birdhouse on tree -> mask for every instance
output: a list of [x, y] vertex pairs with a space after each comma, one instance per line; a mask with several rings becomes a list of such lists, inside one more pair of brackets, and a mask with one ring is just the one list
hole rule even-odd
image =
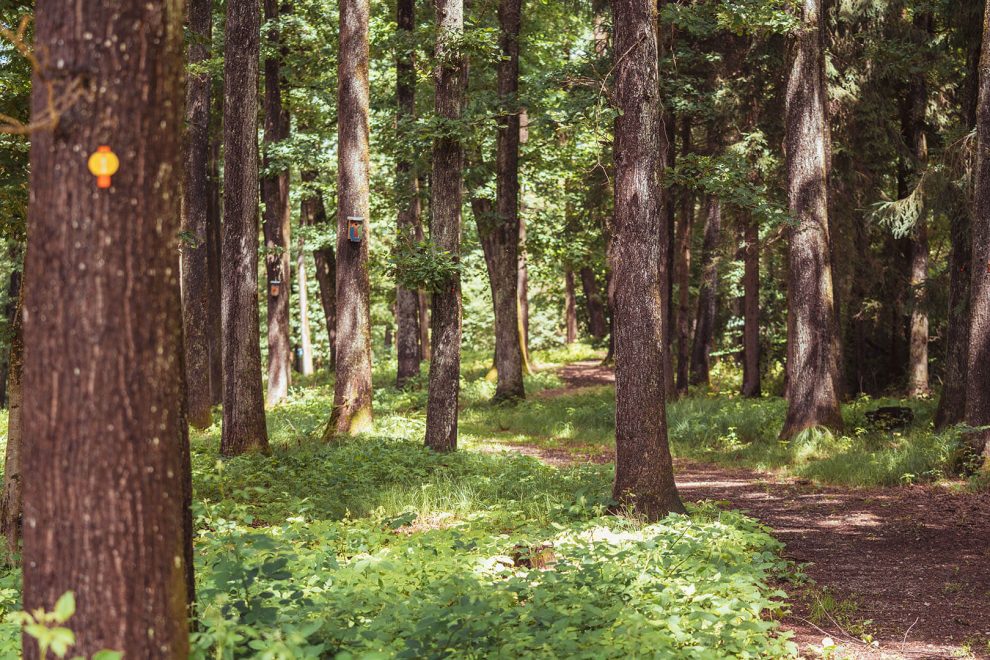
[[350, 216], [352, 217], [348, 217], [348, 240], [353, 243], [360, 243], [362, 239], [363, 223], [363, 217]]
[[89, 171], [97, 178], [97, 187], [103, 189], [111, 187], [111, 177], [119, 170], [119, 159], [109, 146], [103, 144], [97, 148], [97, 151], [90, 155], [87, 163]]
[[274, 279], [269, 282], [269, 290], [270, 296], [274, 298], [280, 296], [281, 286], [281, 281], [277, 279]]

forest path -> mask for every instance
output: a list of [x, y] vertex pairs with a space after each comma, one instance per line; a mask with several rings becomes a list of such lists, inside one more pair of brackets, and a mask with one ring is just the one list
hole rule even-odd
[[[687, 501], [717, 500], [764, 522], [785, 545], [784, 556], [804, 566], [804, 572], [815, 584], [807, 586], [784, 585], [793, 601], [793, 613], [785, 621], [806, 657], [815, 657], [826, 632], [839, 646], [832, 658], [919, 658], [990, 657], [990, 494], [955, 493], [934, 485], [871, 489], [831, 487], [754, 471], [676, 460], [675, 469], [679, 491]], [[563, 396], [581, 389], [615, 382], [613, 371], [594, 362], [579, 362], [562, 367], [558, 372], [567, 386], [546, 392], [543, 396]], [[525, 447], [522, 451], [559, 465], [564, 457], [552, 452], [544, 457], [537, 447]], [[833, 603], [814, 625], [809, 619], [816, 603]], [[858, 638], [870, 633], [880, 646], [872, 647]], [[612, 460], [611, 449], [598, 458]]]

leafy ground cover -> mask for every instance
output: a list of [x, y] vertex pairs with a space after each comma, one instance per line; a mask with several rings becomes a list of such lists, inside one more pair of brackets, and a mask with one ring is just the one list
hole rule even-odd
[[[193, 437], [198, 625], [193, 640], [196, 658], [276, 658], [495, 657], [787, 657], [797, 650], [778, 622], [786, 610], [785, 595], [774, 586], [794, 569], [780, 557], [780, 544], [755, 520], [710, 504], [692, 505], [690, 514], [647, 525], [629, 516], [610, 514], [611, 465], [602, 464], [556, 467], [515, 453], [476, 451], [492, 441], [492, 429], [513, 433], [529, 406], [493, 407], [487, 401], [493, 390], [484, 358], [465, 360], [463, 440], [467, 450], [451, 455], [435, 455], [421, 446], [425, 389], [377, 388], [378, 435], [326, 446], [318, 441], [333, 388], [318, 379], [295, 386], [291, 402], [270, 412], [273, 455], [218, 460], [219, 425]], [[17, 572], [0, 574], [0, 606], [7, 613], [19, 610]], [[18, 627], [8, 619], [0, 628], [0, 657], [17, 655]], [[562, 383], [547, 369], [528, 379], [532, 396]], [[544, 362], [589, 357], [585, 348], [541, 356]], [[385, 368], [376, 373], [379, 384], [391, 382], [392, 374]]]

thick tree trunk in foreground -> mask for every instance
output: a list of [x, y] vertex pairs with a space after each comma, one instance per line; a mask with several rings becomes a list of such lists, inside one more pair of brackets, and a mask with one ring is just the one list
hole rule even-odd
[[748, 397], [759, 397], [761, 393], [760, 362], [760, 336], [759, 327], [760, 305], [759, 226], [752, 214], [747, 213], [745, 217], [744, 240], [744, 329], [743, 336], [744, 358], [744, 371], [741, 395]]
[[659, 148], [660, 125], [655, 3], [651, 0], [613, 0], [615, 51], [627, 54], [616, 63], [616, 97], [621, 113], [615, 123], [615, 228], [608, 255], [613, 277], [616, 380], [616, 473], [613, 496], [618, 501], [632, 506], [649, 520], [656, 520], [672, 512], [684, 512], [675, 484], [667, 438], [663, 372], [662, 318], [664, 314], [657, 263], [660, 256], [661, 190], [659, 176], [664, 165]]
[[[209, 335], [210, 329], [208, 215], [210, 201], [209, 166], [209, 132], [211, 76], [207, 73], [188, 76], [186, 94], [187, 147], [182, 215], [183, 231], [195, 242], [183, 245], [181, 255], [187, 415], [190, 424], [201, 429], [212, 425], [212, 403]], [[191, 0], [188, 11], [190, 39], [187, 56], [190, 63], [200, 63], [210, 58], [209, 46], [212, 28], [212, 13], [210, 0]]]
[[[272, 173], [273, 163], [269, 153], [277, 143], [286, 139], [289, 134], [289, 118], [282, 101], [281, 55], [276, 54], [264, 60], [264, 116], [264, 165], [266, 173], [261, 182], [261, 193], [264, 204], [263, 229], [265, 245], [267, 319], [268, 373], [266, 405], [274, 406], [287, 398], [291, 377], [292, 354], [290, 320], [290, 244], [289, 172], [285, 168]], [[277, 21], [279, 17], [278, 0], [264, 0], [265, 21]], [[270, 27], [267, 34], [268, 43], [274, 53], [278, 53], [280, 38], [278, 27]], [[275, 282], [279, 283], [276, 288], [271, 285]]]
[[[969, 353], [967, 373], [966, 424], [972, 427], [990, 426], [990, 303], [990, 203], [990, 66], [990, 3], [986, 4], [984, 20], [977, 117], [977, 142], [975, 170], [975, 192], [972, 231], [972, 278], [971, 283]], [[990, 455], [990, 431], [985, 430], [972, 433], [968, 441], [984, 456], [984, 467]]]
[[835, 323], [832, 277], [829, 255], [827, 131], [825, 104], [823, 33], [820, 0], [803, 0], [803, 24], [797, 35], [797, 46], [787, 91], [786, 126], [786, 161], [788, 176], [788, 197], [791, 214], [797, 224], [790, 229], [789, 257], [787, 375], [788, 381], [788, 410], [781, 437], [791, 438], [806, 429], [819, 426], [839, 428], [842, 424], [837, 388], [838, 380], [837, 328]]
[[[368, 72], [369, 50], [369, 0], [344, 0], [339, 5], [340, 29], [338, 80], [338, 209], [336, 271], [337, 334], [335, 355], [336, 373], [333, 409], [325, 437], [370, 431], [373, 425], [371, 353], [370, 286], [368, 262], [369, 168], [369, 88]], [[358, 224], [362, 235], [359, 243], [348, 239], [348, 227], [351, 222]]]
[[588, 330], [593, 340], [602, 341], [609, 332], [605, 309], [595, 273], [590, 267], [582, 267], [579, 272], [587, 310], [589, 323]]
[[0, 501], [0, 531], [6, 542], [6, 564], [14, 565], [14, 557], [19, 553], [22, 534], [23, 492], [22, 466], [23, 462], [22, 389], [23, 361], [24, 346], [23, 337], [23, 291], [18, 290], [12, 322], [8, 368], [8, 417], [7, 438], [3, 476], [3, 489]]
[[257, 3], [251, 0], [228, 0], [226, 11], [224, 118], [224, 159], [223, 219], [221, 252], [222, 264], [222, 311], [224, 388], [221, 454], [228, 456], [253, 451], [269, 451], [262, 387], [260, 345], [258, 285], [258, 192], [257, 96], [260, 31], [260, 15]]
[[518, 399], [525, 397], [523, 378], [526, 341], [528, 334], [528, 303], [525, 289], [519, 289], [526, 284], [525, 258], [519, 251], [521, 235], [525, 230], [521, 225], [519, 211], [519, 156], [520, 120], [517, 96], [519, 71], [519, 33], [521, 21], [521, 0], [500, 0], [498, 8], [501, 58], [498, 64], [498, 90], [501, 113], [498, 119], [496, 171], [496, 212], [476, 217], [480, 237], [487, 261], [494, 306], [495, 329], [495, 366], [497, 374], [496, 401]]
[[[334, 367], [336, 327], [336, 291], [335, 287], [336, 271], [336, 261], [333, 246], [328, 245], [313, 251], [321, 305], [328, 334], [330, 354], [330, 368]], [[303, 226], [323, 226], [329, 223], [321, 191], [310, 189], [304, 193], [300, 213], [300, 221]], [[315, 182], [318, 174], [314, 171], [309, 170], [301, 172], [301, 180], [306, 184]]]
[[[452, 451], [456, 449], [458, 408], [461, 330], [461, 291], [459, 274], [455, 274], [432, 297], [432, 353], [429, 377], [429, 392], [425, 441], [427, 446], [437, 451]], [[459, 258], [461, 222], [461, 186], [464, 157], [463, 147], [456, 135], [442, 135], [434, 139], [431, 208], [431, 236], [438, 248]], [[453, 123], [461, 118], [466, 84], [466, 64], [463, 54], [451, 49], [464, 32], [463, 0], [435, 0], [437, 29], [436, 59], [444, 64], [435, 68], [435, 108], [438, 116]]]
[[565, 344], [572, 344], [576, 342], [577, 338], [577, 328], [576, 299], [574, 275], [573, 270], [567, 269], [565, 272]]
[[[23, 446], [24, 501], [24, 608], [50, 610], [65, 591], [74, 590], [78, 609], [68, 624], [77, 638], [70, 654], [88, 657], [102, 649], [120, 650], [128, 658], [184, 658], [189, 654], [188, 607], [191, 539], [188, 535], [188, 434], [184, 406], [182, 324], [178, 263], [183, 115], [183, 13], [181, 3], [123, 0], [86, 3], [84, 11], [67, 11], [63, 2], [40, 0], [36, 7], [36, 47], [52, 65], [35, 74], [32, 110], [39, 117], [49, 104], [43, 80], [53, 81], [59, 94], [85, 70], [93, 96], [81, 98], [61, 119], [57, 129], [32, 134], [28, 254], [25, 268], [23, 422], [31, 437]], [[120, 167], [108, 189], [98, 189], [85, 157], [100, 145], [108, 145], [119, 155]], [[40, 657], [35, 639], [24, 635], [24, 657]]]
[[721, 230], [721, 203], [716, 197], [708, 195], [705, 203], [706, 215], [704, 229], [704, 236], [701, 259], [702, 273], [698, 296], [698, 302], [692, 351], [690, 365], [690, 385], [709, 385], [710, 353], [712, 347], [717, 306], [718, 267], [719, 263], [718, 248]]
[[[677, 358], [676, 379], [676, 388], [679, 395], [687, 394], [689, 383], [689, 367], [691, 344], [690, 283], [692, 229], [694, 220], [694, 198], [690, 191], [684, 190], [681, 199], [681, 219], [677, 229], [676, 247], [675, 282], [678, 292], [678, 309], [676, 329]], [[681, 131], [682, 136], [681, 143], [682, 154], [691, 154], [691, 117], [685, 117]]]
[[[409, 133], [412, 129], [416, 114], [415, 101], [416, 78], [413, 42], [413, 33], [415, 26], [415, 0], [397, 0], [397, 35], [402, 46], [399, 50], [396, 63], [397, 95], [397, 129], [403, 133]], [[408, 380], [419, 375], [421, 354], [420, 343], [419, 293], [399, 286], [396, 293], [397, 365], [396, 387], [402, 388]], [[418, 175], [410, 161], [410, 155], [406, 153], [397, 165], [397, 188], [401, 191], [400, 208], [397, 221], [399, 240], [417, 241], [417, 227], [420, 223], [421, 206], [419, 196]]]

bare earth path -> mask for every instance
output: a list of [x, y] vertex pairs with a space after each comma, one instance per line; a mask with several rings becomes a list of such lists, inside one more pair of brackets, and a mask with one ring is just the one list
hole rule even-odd
[[[675, 469], [679, 488], [686, 501], [719, 500], [764, 522], [786, 546], [784, 556], [802, 565], [815, 587], [805, 588], [785, 585], [794, 600], [793, 612], [784, 625], [793, 631], [804, 655], [814, 658], [826, 633], [841, 647], [833, 657], [901, 658], [990, 657], [990, 494], [956, 494], [940, 486], [918, 486], [878, 489], [834, 488], [741, 469], [729, 469], [707, 464], [676, 461]], [[615, 382], [611, 370], [591, 361], [567, 365], [558, 372], [567, 385], [544, 395], [559, 396], [580, 389]], [[845, 608], [836, 608], [816, 626], [809, 621], [810, 610], [825, 588]], [[856, 639], [866, 631], [880, 644], [872, 647]], [[559, 462], [560, 456], [545, 456], [548, 461]]]

